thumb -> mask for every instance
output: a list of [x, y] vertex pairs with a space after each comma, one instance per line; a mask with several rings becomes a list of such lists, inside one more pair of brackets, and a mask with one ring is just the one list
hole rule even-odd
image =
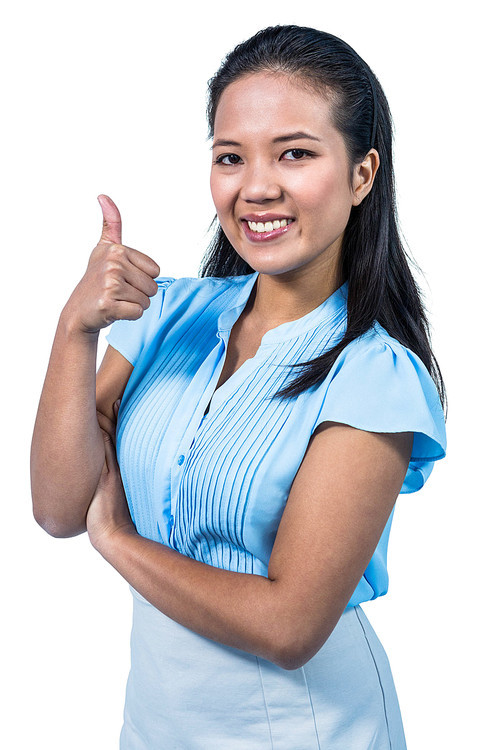
[[116, 205], [109, 196], [102, 194], [97, 197], [103, 213], [103, 227], [100, 242], [106, 242], [120, 244], [122, 243], [122, 226], [120, 213]]

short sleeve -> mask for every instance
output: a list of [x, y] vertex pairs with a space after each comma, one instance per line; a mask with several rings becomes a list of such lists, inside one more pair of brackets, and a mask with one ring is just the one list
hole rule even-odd
[[313, 430], [322, 422], [329, 421], [344, 423], [363, 430], [377, 432], [414, 432], [412, 452], [409, 467], [400, 493], [411, 493], [421, 489], [431, 473], [435, 461], [443, 458], [446, 453], [446, 436], [444, 415], [437, 389], [427, 369], [418, 356], [390, 336], [381, 327], [382, 336], [376, 332], [361, 337], [347, 346], [336, 361], [329, 378], [319, 413], [314, 425]]
[[140, 354], [147, 342], [154, 334], [161, 316], [166, 299], [166, 291], [175, 280], [171, 277], [159, 277], [155, 279], [158, 287], [157, 293], [150, 299], [150, 305], [138, 320], [118, 320], [113, 323], [105, 337], [109, 345], [119, 351], [131, 364], [135, 365]]

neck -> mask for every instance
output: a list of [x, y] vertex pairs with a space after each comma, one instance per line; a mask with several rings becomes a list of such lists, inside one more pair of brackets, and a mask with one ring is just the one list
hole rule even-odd
[[342, 280], [337, 273], [314, 277], [310, 274], [289, 274], [271, 275], [260, 272], [249, 299], [246, 313], [253, 319], [255, 326], [264, 329], [269, 329], [284, 323], [299, 319], [318, 307], [342, 285]]

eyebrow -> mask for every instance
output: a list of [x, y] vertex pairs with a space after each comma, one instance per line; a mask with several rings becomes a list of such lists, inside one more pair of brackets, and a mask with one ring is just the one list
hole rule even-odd
[[[312, 135], [302, 131], [297, 131], [297, 132], [276, 137], [272, 141], [272, 143], [280, 143], [303, 139], [318, 141], [320, 141], [320, 139]], [[232, 146], [241, 147], [241, 143], [235, 141], [223, 139], [217, 139], [210, 148], [213, 149], [219, 146]]]

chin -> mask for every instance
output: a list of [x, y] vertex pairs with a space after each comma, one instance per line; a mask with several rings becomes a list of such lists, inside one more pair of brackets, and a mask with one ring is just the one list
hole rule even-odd
[[277, 248], [263, 248], [255, 250], [253, 247], [249, 252], [248, 248], [239, 248], [233, 244], [233, 247], [240, 258], [246, 262], [255, 271], [272, 275], [284, 273], [293, 270], [301, 265], [300, 261], [295, 264], [284, 256], [282, 252], [278, 252]]
[[260, 262], [252, 262], [249, 260], [245, 261], [256, 271], [264, 275], [275, 276], [284, 276], [287, 274], [291, 274], [300, 269], [301, 265], [285, 265], [274, 262], [267, 263], [264, 261], [260, 260]]

